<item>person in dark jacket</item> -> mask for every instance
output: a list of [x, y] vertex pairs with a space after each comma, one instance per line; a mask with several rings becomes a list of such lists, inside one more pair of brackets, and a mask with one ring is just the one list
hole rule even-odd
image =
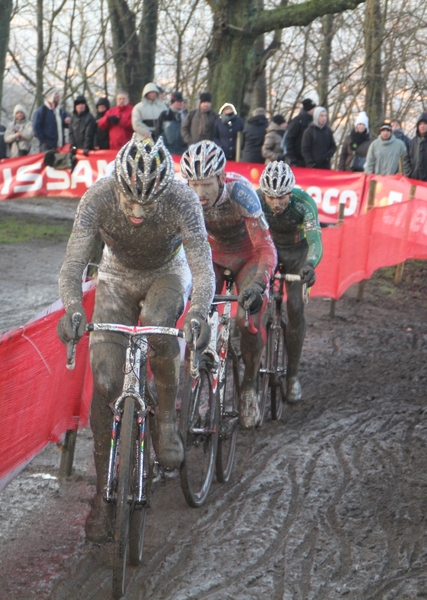
[[214, 137], [213, 141], [222, 148], [227, 160], [235, 161], [236, 157], [236, 152], [238, 132], [243, 131], [244, 124], [243, 119], [237, 116], [237, 111], [233, 104], [225, 103], [219, 110], [219, 116], [215, 122], [213, 137]]
[[408, 151], [410, 142], [410, 138], [404, 134], [404, 132], [402, 128], [401, 121], [397, 119], [392, 119], [391, 122], [392, 132], [394, 136], [404, 142]]
[[185, 143], [189, 146], [203, 140], [213, 140], [213, 132], [215, 122], [218, 116], [216, 112], [212, 110], [212, 95], [208, 92], [204, 92], [200, 94], [198, 108], [189, 112], [181, 128], [181, 134]]
[[407, 156], [404, 160], [404, 174], [409, 177], [423, 181], [427, 181], [427, 112], [422, 113], [417, 121], [416, 130], [416, 134], [414, 138], [410, 140], [409, 148]]
[[262, 164], [264, 163], [264, 159], [262, 155], [262, 147], [268, 125], [268, 120], [266, 117], [266, 109], [259, 107], [253, 111], [253, 116], [248, 119], [243, 130], [242, 137], [242, 161]]
[[171, 101], [170, 108], [162, 112], [158, 118], [156, 132], [156, 139], [162, 136], [165, 145], [171, 154], [181, 156], [187, 148], [187, 145], [184, 141], [181, 134], [181, 129], [184, 118], [183, 112], [184, 108], [184, 99], [182, 93], [178, 91], [172, 93], [170, 101]]
[[0, 124], [0, 159], [4, 159], [7, 157], [6, 152], [6, 146], [4, 138], [4, 135], [6, 130], [5, 126], [4, 126]]
[[311, 99], [307, 98], [302, 101], [302, 108], [297, 116], [290, 121], [287, 129], [286, 140], [286, 161], [292, 166], [305, 166], [305, 164], [301, 149], [302, 140], [304, 132], [313, 120], [313, 114], [316, 104]]
[[94, 149], [94, 140], [96, 128], [96, 122], [95, 118], [90, 112], [86, 100], [84, 96], [77, 96], [74, 101], [74, 110], [69, 127], [69, 138], [70, 146], [78, 149], [82, 149], [85, 156], [89, 155], [89, 151]]
[[354, 128], [351, 132], [344, 140], [339, 160], [338, 169], [342, 171], [359, 172], [363, 172], [369, 147], [372, 142], [375, 138], [369, 131], [369, 119], [366, 112], [362, 111], [356, 119]]
[[57, 88], [53, 87], [47, 87], [44, 92], [45, 102], [35, 113], [33, 121], [33, 129], [36, 137], [38, 138], [41, 152], [45, 152], [52, 149], [60, 148], [65, 144], [64, 133], [64, 128], [68, 127], [71, 119], [64, 109], [59, 106], [60, 98], [60, 94]]
[[96, 108], [97, 112], [95, 117], [97, 125], [95, 135], [94, 146], [95, 150], [102, 150], [109, 149], [109, 134], [108, 130], [103, 130], [98, 127], [98, 122], [105, 112], [110, 109], [110, 103], [107, 97], [102, 97], [97, 100], [96, 104]]
[[308, 126], [303, 135], [301, 149], [306, 168], [330, 169], [330, 162], [333, 155], [336, 151], [336, 145], [334, 140], [332, 131], [327, 124], [327, 110], [323, 107], [316, 107], [313, 116], [313, 122]]

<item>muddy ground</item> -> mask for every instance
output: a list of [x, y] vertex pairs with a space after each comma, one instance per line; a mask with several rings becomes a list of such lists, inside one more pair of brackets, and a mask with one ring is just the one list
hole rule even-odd
[[[335, 320], [329, 317], [329, 301], [311, 298], [307, 311], [309, 323], [301, 370], [304, 400], [299, 406], [287, 406], [279, 423], [266, 422], [261, 430], [239, 435], [236, 466], [229, 485], [214, 484], [207, 506], [193, 510], [186, 505], [177, 478], [165, 480], [155, 492], [146, 531], [145, 562], [140, 569], [131, 569], [127, 600], [333, 600], [342, 598], [358, 600], [403, 600], [427, 597], [427, 411], [426, 406], [427, 356], [427, 266], [423, 263], [410, 263], [405, 269], [403, 284], [393, 285], [393, 269], [383, 270], [367, 283], [363, 302], [357, 302], [355, 285], [337, 304]], [[64, 482], [57, 481], [59, 453], [55, 445], [47, 448], [2, 492], [0, 514], [0, 599], [106, 600], [111, 596], [110, 545], [100, 546], [85, 543], [83, 528], [94, 486], [90, 431], [79, 432], [74, 474]], [[10, 326], [22, 323], [36, 307], [57, 298], [55, 283], [65, 246], [63, 242], [39, 242], [0, 246], [1, 304], [10, 307], [12, 289], [16, 290], [13, 313], [19, 323], [4, 322]], [[5, 291], [4, 280], [17, 282]]]

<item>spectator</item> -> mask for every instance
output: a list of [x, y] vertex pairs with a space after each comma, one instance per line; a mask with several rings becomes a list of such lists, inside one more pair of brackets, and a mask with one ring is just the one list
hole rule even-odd
[[410, 138], [404, 134], [401, 124], [401, 121], [397, 119], [393, 119], [391, 122], [392, 132], [394, 136], [404, 142], [407, 148], [408, 151], [409, 148]]
[[156, 134], [156, 138], [162, 136], [165, 145], [171, 153], [180, 156], [187, 148], [187, 146], [183, 140], [181, 134], [181, 129], [184, 118], [183, 114], [184, 100], [182, 93], [178, 91], [171, 94], [171, 103], [170, 108], [163, 111], [160, 115], [157, 123]]
[[27, 118], [27, 111], [21, 104], [17, 104], [14, 108], [14, 121], [8, 125], [4, 134], [4, 141], [9, 147], [9, 157], [13, 158], [30, 154], [31, 142], [34, 137], [34, 133], [32, 123]]
[[302, 101], [302, 108], [297, 116], [290, 121], [287, 131], [286, 140], [286, 161], [292, 166], [305, 166], [305, 164], [301, 149], [302, 139], [304, 132], [313, 120], [313, 114], [316, 104], [311, 99], [307, 98]]
[[159, 97], [159, 87], [154, 83], [152, 82], [145, 85], [142, 95], [142, 100], [133, 108], [132, 115], [132, 126], [137, 135], [141, 140], [144, 135], [150, 134], [154, 140], [158, 120], [162, 112], [167, 111], [167, 106]]
[[199, 97], [199, 107], [189, 112], [181, 128], [181, 134], [185, 143], [189, 146], [203, 140], [213, 140], [213, 133], [215, 121], [218, 116], [216, 112], [212, 110], [212, 95], [208, 92], [202, 92]]
[[96, 108], [97, 112], [95, 117], [97, 124], [95, 136], [94, 145], [95, 150], [102, 150], [109, 149], [109, 134], [108, 130], [99, 129], [98, 122], [105, 112], [110, 109], [110, 103], [107, 97], [102, 97], [97, 100], [96, 104]]
[[361, 112], [356, 119], [354, 127], [351, 132], [344, 140], [339, 160], [338, 170], [344, 171], [363, 172], [367, 154], [370, 145], [375, 138], [369, 131], [369, 119], [366, 112]]
[[214, 125], [213, 140], [223, 150], [227, 160], [235, 161], [236, 159], [237, 137], [239, 132], [243, 131], [244, 124], [243, 119], [237, 116], [237, 112], [233, 104], [226, 103], [219, 109], [219, 116], [216, 120]]
[[392, 133], [391, 122], [384, 122], [380, 127], [380, 135], [372, 143], [369, 148], [366, 160], [365, 169], [365, 174], [371, 174], [390, 175], [398, 173], [399, 169], [399, 157], [406, 158], [407, 152], [404, 142], [396, 138]]
[[60, 94], [58, 89], [54, 87], [47, 87], [44, 92], [45, 101], [43, 106], [37, 109], [34, 116], [33, 127], [35, 135], [39, 141], [41, 153], [53, 149], [60, 148], [65, 144], [64, 128], [68, 127], [71, 119], [64, 109], [59, 106], [60, 100]]
[[94, 149], [94, 140], [96, 128], [96, 122], [95, 118], [90, 112], [86, 100], [84, 96], [77, 96], [74, 101], [74, 110], [69, 127], [69, 140], [71, 147], [82, 149], [85, 156], [89, 155], [89, 151]]
[[404, 164], [404, 171], [406, 176], [423, 181], [427, 181], [427, 112], [422, 113], [417, 121], [416, 128], [416, 136], [410, 141], [408, 154]]
[[108, 130], [109, 134], [109, 143], [110, 149], [118, 150], [130, 140], [133, 134], [132, 123], [132, 112], [133, 106], [129, 104], [129, 95], [125, 92], [119, 92], [116, 97], [116, 106], [107, 110], [98, 122], [98, 127], [103, 130]]
[[266, 117], [266, 110], [260, 106], [253, 111], [253, 116], [248, 119], [243, 130], [242, 139], [242, 161], [263, 164], [265, 159], [262, 155], [262, 147], [268, 125], [268, 121]]
[[327, 112], [325, 108], [319, 106], [314, 109], [313, 117], [313, 121], [304, 132], [302, 139], [301, 150], [306, 167], [310, 168], [325, 169], [331, 169], [330, 162], [332, 157], [336, 151], [336, 146], [332, 131], [327, 124]]
[[285, 156], [282, 146], [283, 138], [285, 134], [287, 125], [283, 115], [277, 114], [272, 117], [267, 129], [267, 130], [262, 148], [262, 155], [265, 159], [265, 165], [273, 161], [284, 160]]
[[3, 125], [0, 124], [0, 159], [4, 159], [7, 157], [6, 150], [6, 146], [4, 138], [4, 136], [6, 129]]

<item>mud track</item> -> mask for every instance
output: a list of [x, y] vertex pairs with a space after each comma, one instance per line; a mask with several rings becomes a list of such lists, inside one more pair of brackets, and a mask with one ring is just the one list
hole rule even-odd
[[[298, 406], [287, 406], [279, 423], [266, 422], [261, 430], [239, 435], [235, 472], [229, 485], [214, 484], [207, 506], [191, 510], [184, 501], [177, 478], [165, 481], [156, 490], [146, 529], [145, 561], [141, 568], [129, 569], [128, 600], [315, 600], [353, 599], [358, 600], [402, 600], [427, 597], [427, 526], [427, 411], [426, 407], [427, 337], [426, 265], [419, 263], [408, 266], [402, 285], [395, 287], [388, 272], [375, 276], [366, 286], [364, 301], [357, 302], [354, 287], [337, 304], [336, 319], [329, 318], [329, 301], [312, 298], [307, 309], [309, 323], [301, 371], [305, 401]], [[55, 478], [60, 456], [54, 445], [48, 448], [3, 492], [1, 502], [0, 599], [106, 600], [111, 594], [111, 545], [97, 546], [84, 542], [83, 526], [94, 485], [90, 431], [79, 433], [74, 475], [62, 483]]]

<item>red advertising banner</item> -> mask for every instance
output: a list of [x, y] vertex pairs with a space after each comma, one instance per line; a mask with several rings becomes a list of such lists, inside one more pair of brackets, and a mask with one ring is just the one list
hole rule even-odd
[[373, 206], [390, 206], [394, 204], [404, 202], [413, 198], [417, 198], [423, 200], [427, 200], [427, 183], [417, 180], [410, 179], [402, 175], [385, 176], [375, 175], [366, 176], [366, 193], [364, 194], [360, 209], [360, 214], [366, 213], [368, 206], [368, 196], [369, 186], [371, 181], [375, 181], [375, 192]]
[[[68, 170], [61, 170], [43, 166], [43, 154], [31, 155], [14, 159], [5, 159], [0, 161], [0, 200], [29, 197], [48, 196], [80, 198], [94, 182], [105, 174], [108, 163], [115, 159], [116, 151], [92, 151], [87, 158], [81, 153], [77, 153], [78, 162], [72, 173]], [[309, 193], [314, 199], [318, 207], [321, 223], [333, 223], [337, 221], [339, 203], [345, 203], [345, 217], [358, 216], [365, 192], [365, 176], [362, 174], [299, 168], [294, 168], [297, 185]], [[248, 163], [239, 163], [228, 161], [227, 171], [236, 172], [244, 176], [257, 188], [264, 165]], [[174, 156], [176, 174], [179, 179], [179, 157]]]

